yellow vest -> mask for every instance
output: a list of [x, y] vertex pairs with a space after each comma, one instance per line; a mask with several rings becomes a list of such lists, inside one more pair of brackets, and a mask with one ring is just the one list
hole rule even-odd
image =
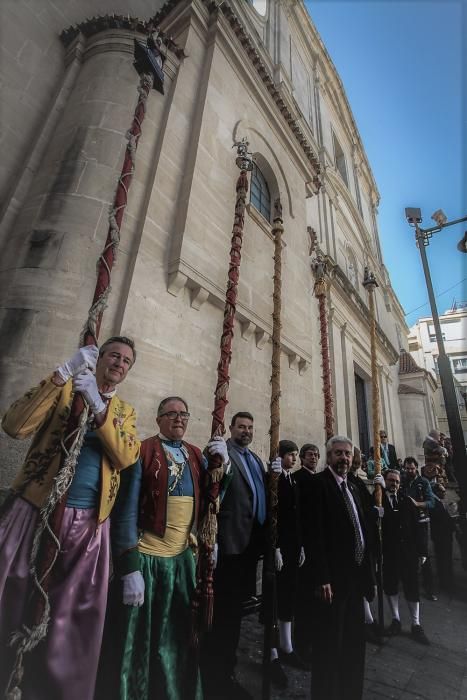
[[[14, 438], [23, 439], [34, 436], [25, 461], [12, 486], [13, 490], [18, 491], [27, 501], [40, 508], [44, 505], [50, 492], [62, 459], [61, 440], [65, 434], [73, 396], [71, 379], [63, 387], [57, 387], [50, 376], [28, 392], [11, 406], [3, 417], [2, 426], [6, 433]], [[139, 458], [140, 442], [136, 436], [136, 414], [134, 408], [114, 395], [110, 401], [105, 422], [95, 431], [102, 444], [100, 499], [98, 515], [98, 523], [103, 522], [110, 514], [116, 498], [120, 482], [119, 471], [132, 465]], [[23, 492], [24, 482], [31, 479]]]

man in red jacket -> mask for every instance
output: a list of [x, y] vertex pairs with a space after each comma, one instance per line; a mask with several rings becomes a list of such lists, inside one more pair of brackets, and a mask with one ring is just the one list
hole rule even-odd
[[[123, 583], [123, 605], [116, 606], [115, 614], [108, 612], [108, 630], [115, 638], [121, 660], [119, 687], [114, 696], [122, 700], [146, 700], [160, 696], [170, 700], [201, 700], [202, 692], [196, 656], [190, 648], [191, 616], [191, 602], [195, 587], [195, 559], [192, 546], [195, 541], [205, 481], [203, 477], [208, 463], [199, 448], [183, 440], [190, 416], [187, 402], [179, 397], [168, 397], [160, 403], [157, 413], [158, 434], [143, 441], [140, 460], [122, 487], [122, 498], [117, 507], [112, 523], [116, 569]], [[217, 437], [208, 444], [208, 453], [221, 455], [225, 473], [231, 469], [225, 441]]]

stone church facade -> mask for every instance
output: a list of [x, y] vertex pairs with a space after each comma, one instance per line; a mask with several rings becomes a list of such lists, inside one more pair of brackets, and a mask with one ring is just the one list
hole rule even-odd
[[100, 336], [124, 334], [135, 338], [139, 356], [121, 392], [137, 409], [141, 436], [152, 433], [156, 406], [168, 394], [184, 395], [190, 406], [189, 440], [203, 445], [209, 436], [238, 176], [234, 144], [245, 138], [255, 159], [247, 201], [227, 419], [237, 410], [251, 410], [256, 422], [255, 448], [266, 458], [268, 447], [271, 358], [273, 249], [272, 222], [274, 200], [280, 196], [283, 218], [281, 380], [281, 437], [324, 444], [324, 429], [320, 335], [311, 261], [319, 254], [326, 257], [331, 274], [327, 293], [335, 432], [348, 435], [366, 452], [371, 441], [370, 329], [367, 293], [362, 284], [365, 265], [376, 275], [377, 356], [382, 423], [401, 456], [413, 438], [404, 434], [399, 387], [399, 353], [407, 346], [404, 313], [393, 291], [382, 257], [377, 226], [378, 190], [338, 74], [301, 0], [167, 0], [33, 1], [7, 0], [2, 9], [3, 158], [0, 164], [1, 326], [0, 410], [74, 351], [94, 293], [96, 264], [108, 231], [108, 213], [119, 177], [140, 81], [133, 65], [133, 38], [144, 38], [136, 18], [154, 21], [181, 51], [164, 47], [164, 95], [152, 89], [148, 97], [108, 306]]

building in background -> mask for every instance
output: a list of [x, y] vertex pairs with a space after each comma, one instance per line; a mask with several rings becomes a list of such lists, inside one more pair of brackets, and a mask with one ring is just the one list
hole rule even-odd
[[[450, 361], [463, 428], [464, 436], [467, 440], [467, 302], [453, 302], [452, 308], [439, 316], [442, 336], [445, 344], [446, 353]], [[419, 319], [410, 329], [408, 338], [410, 354], [418, 365], [431, 373], [436, 379], [438, 387], [435, 398], [435, 412], [439, 429], [444, 433], [449, 434], [445, 408], [439, 377], [437, 362], [438, 356], [438, 349], [432, 317], [424, 317]]]
[[[94, 0], [58, 4], [49, 0], [30, 3], [5, 3], [2, 9], [3, 156], [0, 164], [1, 244], [0, 321], [1, 334], [0, 403], [2, 409], [74, 350], [93, 295], [96, 263], [108, 231], [108, 209], [113, 199], [137, 95], [138, 77], [133, 66], [133, 42], [140, 26], [134, 18], [151, 19], [184, 50], [185, 58], [166, 50], [164, 96], [153, 90], [149, 96], [108, 307], [100, 337], [122, 333], [135, 337], [139, 359], [125, 386], [125, 396], [137, 406], [142, 437], [153, 432], [155, 409], [161, 397], [172, 394], [186, 396], [191, 409], [190, 440], [202, 444], [209, 436], [238, 172], [233, 144], [246, 137], [255, 160], [247, 203], [227, 418], [240, 409], [255, 414], [257, 452], [267, 455], [269, 423], [273, 254], [272, 221], [274, 199], [280, 196], [283, 210], [281, 435], [299, 442], [325, 442], [318, 311], [310, 262], [318, 253], [326, 257], [331, 271], [328, 298], [335, 432], [349, 435], [367, 454], [371, 441], [370, 331], [367, 294], [362, 284], [365, 266], [376, 274], [377, 361], [383, 426], [402, 457], [415, 439], [401, 404], [400, 350], [407, 350], [407, 327], [382, 258], [377, 223], [379, 193], [340, 78], [301, 0], [167, 0], [100, 0], [98, 12]], [[419, 437], [431, 427], [429, 415]]]

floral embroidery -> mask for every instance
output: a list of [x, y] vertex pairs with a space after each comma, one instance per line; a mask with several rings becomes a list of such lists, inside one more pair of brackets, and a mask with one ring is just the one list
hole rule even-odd
[[119, 477], [116, 470], [112, 468], [112, 473], [111, 475], [109, 488], [108, 499], [108, 504], [114, 501], [116, 497], [118, 491], [119, 485]]

